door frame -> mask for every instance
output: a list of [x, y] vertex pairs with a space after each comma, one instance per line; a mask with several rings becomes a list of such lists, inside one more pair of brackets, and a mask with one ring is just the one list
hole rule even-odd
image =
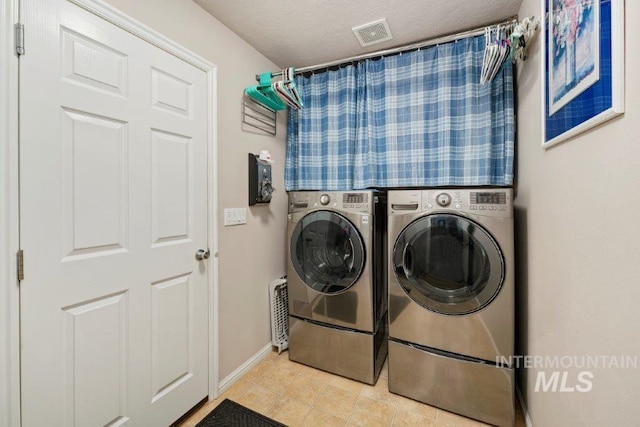
[[[0, 56], [5, 66], [0, 68], [0, 92], [8, 95], [0, 99], [0, 234], [8, 237], [0, 241], [0, 382], [0, 404], [0, 425], [20, 426], [20, 369], [19, 284], [17, 279], [16, 254], [19, 249], [19, 82], [19, 61], [14, 49], [15, 24], [20, 21], [19, 0], [0, 0]], [[218, 345], [218, 218], [217, 130], [217, 66], [211, 62], [174, 42], [161, 34], [100, 0], [66, 0], [194, 66], [207, 74], [208, 94], [208, 128], [207, 132], [208, 162], [208, 245], [213, 256], [209, 259], [208, 294], [208, 331], [209, 339], [208, 362], [208, 388], [209, 400], [215, 399], [219, 394]], [[28, 39], [25, 43], [25, 53], [29, 54]]]
[[14, 36], [14, 25], [18, 22], [19, 10], [18, 0], [0, 0], [0, 49], [1, 63], [7, 65], [0, 67], [0, 92], [7, 95], [0, 98], [0, 237], [0, 271], [0, 426], [17, 426], [21, 425], [20, 414], [19, 293], [16, 263], [16, 254], [19, 248], [18, 169], [18, 58], [15, 53]]

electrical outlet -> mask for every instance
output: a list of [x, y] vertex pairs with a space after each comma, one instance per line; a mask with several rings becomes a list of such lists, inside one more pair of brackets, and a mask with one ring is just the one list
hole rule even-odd
[[224, 226], [238, 225], [242, 224], [246, 224], [246, 208], [225, 208], [224, 211]]

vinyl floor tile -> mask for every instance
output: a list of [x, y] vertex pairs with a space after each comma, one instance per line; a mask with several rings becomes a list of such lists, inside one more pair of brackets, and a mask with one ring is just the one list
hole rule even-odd
[[[205, 402], [191, 411], [189, 415], [174, 425], [181, 427], [193, 427], [220, 403], [227, 398], [292, 427], [332, 427], [361, 426], [408, 427], [412, 426], [431, 427], [481, 427], [485, 424], [388, 392], [387, 361], [383, 366], [379, 379], [375, 386], [364, 384], [290, 361], [286, 351], [279, 355], [276, 351], [270, 353], [261, 361], [212, 402]], [[516, 413], [516, 427], [525, 427], [522, 411], [519, 407]]]

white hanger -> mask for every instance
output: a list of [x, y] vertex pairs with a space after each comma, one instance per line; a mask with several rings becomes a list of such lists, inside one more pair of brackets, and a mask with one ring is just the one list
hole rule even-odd
[[[511, 50], [510, 43], [506, 37], [505, 28], [499, 25], [494, 28], [489, 28], [488, 44], [485, 48], [485, 56], [483, 60], [483, 69], [481, 75], [481, 83], [483, 84], [491, 82], [500, 71], [509, 57]], [[495, 32], [495, 40], [493, 35]]]
[[303, 105], [302, 100], [298, 92], [294, 79], [295, 72], [293, 68], [287, 68], [282, 70], [282, 80], [272, 83], [273, 90], [284, 103], [294, 109], [300, 109]]

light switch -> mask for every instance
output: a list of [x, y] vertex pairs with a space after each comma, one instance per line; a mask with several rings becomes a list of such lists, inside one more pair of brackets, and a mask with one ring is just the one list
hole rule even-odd
[[246, 208], [225, 208], [224, 211], [224, 225], [227, 226], [243, 224], [246, 224]]

